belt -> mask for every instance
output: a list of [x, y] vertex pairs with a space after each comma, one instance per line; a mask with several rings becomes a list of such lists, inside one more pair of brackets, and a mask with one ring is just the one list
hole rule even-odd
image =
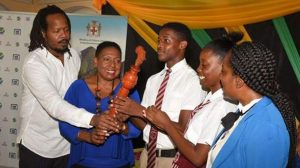
[[[175, 156], [177, 152], [177, 150], [175, 149], [156, 149], [156, 157], [175, 157]], [[147, 151], [147, 147], [146, 145], [146, 149]]]

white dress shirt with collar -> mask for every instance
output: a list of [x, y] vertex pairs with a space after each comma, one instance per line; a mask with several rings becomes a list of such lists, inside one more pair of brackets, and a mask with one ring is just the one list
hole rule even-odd
[[205, 105], [197, 112], [196, 113], [192, 119], [190, 120], [188, 128], [185, 134], [185, 138], [187, 139], [195, 145], [199, 143], [202, 144], [210, 145], [211, 146], [216, 136], [220, 133], [223, 128], [222, 123], [221, 125], [221, 120], [227, 113], [231, 112], [235, 112], [237, 108], [237, 105], [224, 100], [223, 91], [222, 89], [218, 89], [213, 95], [210, 91], [203, 102], [205, 103], [209, 101], [209, 103]]
[[79, 56], [73, 49], [69, 49], [72, 55], [71, 57], [67, 52], [64, 56], [64, 64], [58, 59], [45, 49], [39, 48], [29, 53], [25, 60], [23, 65], [22, 78], [23, 85], [22, 102], [20, 113], [20, 130], [17, 139], [18, 144], [21, 140], [24, 146], [41, 156], [48, 158], [53, 158], [65, 155], [69, 153], [69, 143], [60, 134], [57, 120], [62, 120], [79, 127], [90, 127], [89, 123], [93, 115], [66, 102], [63, 98], [68, 88], [73, 81], [77, 79], [81, 61]]
[[[169, 80], [166, 88], [164, 96], [161, 110], [167, 113], [171, 120], [178, 123], [179, 115], [181, 110], [193, 110], [198, 104], [204, 100], [206, 93], [201, 87], [199, 80], [199, 78], [196, 73], [187, 63], [185, 59], [174, 65], [171, 69], [172, 71], [170, 74]], [[143, 97], [142, 103], [141, 104], [145, 107], [147, 107], [155, 104], [156, 97], [161, 83], [163, 80], [166, 72], [167, 66], [160, 72], [152, 76], [148, 79]], [[157, 144], [157, 148], [162, 149], [174, 149], [174, 145], [166, 134], [158, 132]], [[143, 131], [143, 138], [146, 143], [150, 142], [149, 141], [149, 134], [151, 125], [147, 124]]]

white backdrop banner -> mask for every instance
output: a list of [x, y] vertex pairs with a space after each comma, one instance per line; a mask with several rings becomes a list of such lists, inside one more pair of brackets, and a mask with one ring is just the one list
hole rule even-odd
[[[14, 12], [0, 11], [0, 166], [14, 167], [18, 167], [18, 147], [16, 144], [16, 138], [18, 133], [19, 125], [18, 118], [21, 105], [21, 101], [22, 87], [20, 75], [21, 75], [22, 63], [28, 52], [28, 48], [30, 41], [29, 36], [35, 14], [33, 13], [26, 13]], [[71, 45], [82, 55], [82, 67], [80, 72], [82, 76], [92, 70], [92, 58], [94, 54], [96, 46], [103, 41], [113, 41], [119, 44], [122, 50], [122, 62], [126, 59], [124, 55], [126, 46], [127, 26], [127, 18], [119, 16], [90, 16], [69, 14], [72, 30]]]

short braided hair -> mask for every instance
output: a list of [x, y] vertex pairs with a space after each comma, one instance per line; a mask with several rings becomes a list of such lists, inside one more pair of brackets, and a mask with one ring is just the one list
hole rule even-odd
[[254, 42], [244, 42], [239, 45], [232, 48], [232, 52], [231, 63], [234, 73], [238, 75], [249, 87], [255, 91], [272, 99], [272, 100], [280, 111], [290, 135], [290, 155], [289, 160], [288, 167], [292, 167], [294, 163], [295, 149], [296, 139], [295, 116], [296, 109], [295, 108], [286, 95], [282, 93], [279, 87], [277, 80], [278, 75], [277, 72], [277, 63], [275, 57], [270, 50], [260, 43]]

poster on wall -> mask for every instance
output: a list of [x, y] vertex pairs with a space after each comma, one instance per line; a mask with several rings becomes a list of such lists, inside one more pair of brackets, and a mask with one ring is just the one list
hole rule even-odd
[[[19, 124], [18, 118], [21, 105], [22, 86], [21, 77], [22, 64], [24, 59], [28, 53], [28, 48], [30, 41], [29, 36], [35, 14], [31, 13], [0, 11], [0, 166], [13, 167], [18, 167], [18, 147], [16, 143], [16, 138], [18, 134]], [[71, 29], [72, 33], [71, 40], [71, 46], [81, 55], [82, 59], [81, 75], [88, 73], [93, 69], [92, 60], [96, 48], [98, 44], [104, 41], [113, 41], [119, 44], [122, 50], [122, 62], [126, 59], [124, 55], [126, 46], [127, 26], [127, 18], [119, 16], [90, 16], [69, 14], [71, 22]]]
[[72, 34], [71, 41], [72, 47], [79, 51], [82, 58], [82, 62], [81, 69], [79, 75], [81, 77], [93, 71], [93, 63], [92, 59], [94, 56], [95, 50], [98, 44], [104, 41], [111, 41], [115, 42], [120, 45], [122, 53], [122, 63], [125, 59], [126, 40], [127, 32], [127, 18], [119, 16], [92, 16], [86, 17], [88, 16], [69, 15], [71, 20], [72, 28]]

